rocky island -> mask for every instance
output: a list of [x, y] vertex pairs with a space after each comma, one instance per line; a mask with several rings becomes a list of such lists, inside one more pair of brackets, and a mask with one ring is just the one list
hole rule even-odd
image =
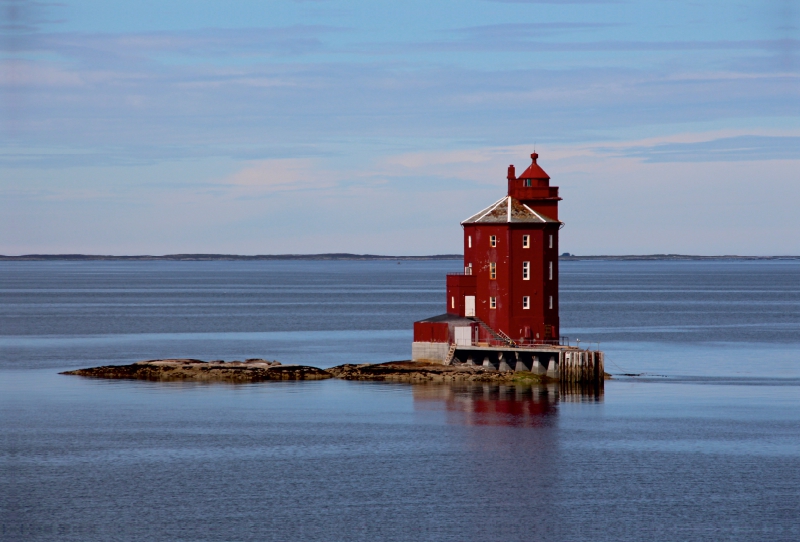
[[346, 364], [326, 369], [302, 365], [283, 365], [276, 361], [271, 362], [263, 359], [254, 359], [227, 362], [220, 360], [207, 362], [194, 359], [158, 359], [117, 366], [112, 365], [68, 371], [61, 374], [110, 379], [137, 379], [155, 381], [192, 381], [241, 383], [290, 380], [318, 380], [332, 378], [347, 380], [407, 382], [417, 383], [430, 382], [494, 382], [541, 383], [550, 380], [545, 376], [528, 372], [500, 371], [480, 366], [448, 366], [421, 362], [401, 361], [376, 364]]
[[193, 381], [238, 383], [281, 380], [319, 380], [333, 377], [326, 371], [313, 367], [298, 365], [286, 365], [261, 359], [249, 359], [243, 362], [239, 361], [226, 362], [221, 360], [207, 362], [194, 359], [161, 359], [136, 362], [132, 364], [116, 366], [112, 365], [68, 371], [60, 374], [112, 379], [136, 379], [156, 381]]

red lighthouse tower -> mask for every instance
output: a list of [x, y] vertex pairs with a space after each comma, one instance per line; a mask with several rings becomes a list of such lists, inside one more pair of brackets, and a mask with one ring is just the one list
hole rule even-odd
[[[558, 281], [558, 233], [563, 224], [558, 220], [558, 187], [550, 186], [550, 176], [537, 164], [538, 154], [532, 153], [532, 164], [517, 178], [513, 164], [508, 169], [508, 191], [506, 196], [462, 222], [464, 234], [464, 273], [447, 275], [447, 314], [414, 323], [414, 359], [445, 359], [452, 356], [456, 347], [504, 345], [511, 347], [526, 345], [557, 345], [559, 340]], [[453, 346], [452, 350], [441, 343]]]

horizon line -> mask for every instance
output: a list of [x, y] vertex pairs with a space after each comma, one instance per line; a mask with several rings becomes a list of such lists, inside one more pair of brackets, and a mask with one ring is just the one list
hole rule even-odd
[[[388, 255], [341, 253], [241, 255], [233, 254], [199, 253], [186, 253], [184, 254], [149, 255], [106, 255], [84, 254], [46, 254], [0, 255], [0, 261], [98, 261], [107, 260], [150, 261], [154, 260], [175, 261], [224, 261], [247, 260], [458, 260], [463, 258], [463, 254], [409, 255]], [[776, 255], [766, 256], [744, 255], [696, 255], [676, 254], [580, 255], [569, 253], [562, 253], [558, 258], [565, 260], [728, 260], [795, 260], [800, 259], [799, 255]]]

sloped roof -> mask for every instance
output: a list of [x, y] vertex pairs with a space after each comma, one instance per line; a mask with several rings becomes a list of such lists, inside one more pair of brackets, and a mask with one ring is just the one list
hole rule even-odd
[[550, 218], [534, 210], [528, 206], [509, 196], [506, 196], [492, 205], [461, 222], [461, 224], [484, 223], [559, 223], [561, 222]]
[[531, 156], [532, 160], [532, 164], [521, 174], [516, 178], [521, 179], [550, 179], [549, 175], [540, 167], [537, 163], [538, 154], [534, 152]]
[[421, 323], [442, 323], [465, 324], [469, 325], [473, 323], [474, 321], [456, 314], [446, 313], [417, 321]]

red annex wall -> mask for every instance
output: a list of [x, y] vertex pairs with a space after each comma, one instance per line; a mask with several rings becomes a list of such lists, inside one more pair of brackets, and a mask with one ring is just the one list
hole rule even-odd
[[446, 343], [450, 341], [449, 323], [423, 322], [414, 322], [414, 342], [427, 342]]

